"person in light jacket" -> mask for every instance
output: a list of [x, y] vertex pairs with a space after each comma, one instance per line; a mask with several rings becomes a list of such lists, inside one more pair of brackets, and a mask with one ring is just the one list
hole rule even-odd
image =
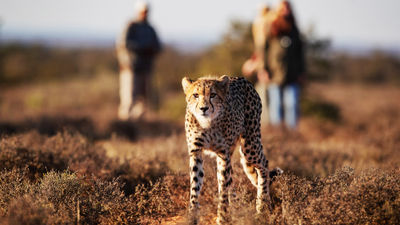
[[137, 119], [143, 116], [146, 110], [151, 85], [153, 66], [155, 58], [160, 52], [162, 47], [156, 32], [152, 26], [148, 22], [149, 5], [147, 3], [139, 1], [135, 6], [137, 18], [129, 23], [118, 40], [116, 46], [118, 59], [120, 67], [120, 104], [118, 112], [118, 117], [122, 120], [133, 119]]

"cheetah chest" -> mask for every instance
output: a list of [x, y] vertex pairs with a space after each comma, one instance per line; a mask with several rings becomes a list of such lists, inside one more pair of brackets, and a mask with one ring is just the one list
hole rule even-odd
[[[195, 125], [197, 124], [187, 126], [188, 128], [192, 128], [187, 130], [188, 138], [189, 143], [193, 143], [198, 147], [202, 148], [205, 150], [213, 152], [218, 154], [223, 153], [227, 150], [232, 150], [232, 146], [235, 146], [240, 136], [240, 126], [237, 126], [237, 123], [224, 119], [220, 122], [222, 123], [217, 123], [213, 124], [211, 128], [205, 129]], [[191, 129], [195, 127], [197, 129]]]

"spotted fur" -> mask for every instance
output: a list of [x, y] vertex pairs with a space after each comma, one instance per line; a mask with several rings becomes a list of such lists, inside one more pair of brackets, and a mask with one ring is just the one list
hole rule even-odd
[[261, 101], [252, 84], [243, 78], [223, 76], [219, 78], [203, 78], [193, 81], [185, 77], [181, 82], [186, 96], [187, 107], [186, 111], [185, 126], [190, 162], [190, 199], [189, 210], [192, 216], [197, 214], [199, 206], [199, 195], [202, 187], [204, 174], [202, 152], [208, 151], [216, 155], [219, 199], [217, 218], [218, 224], [229, 220], [228, 206], [229, 202], [229, 189], [232, 183], [232, 175], [231, 157], [236, 145], [240, 142], [241, 163], [247, 176], [253, 185], [257, 187], [256, 210], [261, 212], [269, 200], [269, 180], [268, 161], [263, 152], [260, 129]]

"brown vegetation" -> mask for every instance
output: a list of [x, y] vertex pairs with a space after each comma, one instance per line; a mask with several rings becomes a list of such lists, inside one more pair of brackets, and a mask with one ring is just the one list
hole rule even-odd
[[[179, 81], [184, 75], [196, 73], [237, 73], [244, 58], [251, 53], [246, 26], [238, 22], [219, 44], [199, 55], [186, 55], [169, 48], [160, 56], [155, 82], [158, 92], [153, 98], [154, 110], [142, 121], [123, 123], [116, 120], [118, 101], [118, 80], [112, 50], [57, 50], [34, 46], [2, 46], [0, 57], [0, 79], [2, 83], [0, 93], [0, 224], [136, 224], [185, 223], [189, 190], [188, 160], [183, 130], [184, 100]], [[238, 161], [239, 156], [234, 154], [232, 209], [233, 224], [400, 224], [400, 110], [398, 81], [399, 59], [381, 53], [368, 56], [345, 56], [326, 57], [324, 43], [314, 42], [310, 57], [310, 78], [336, 82], [324, 83], [311, 82], [303, 89], [302, 114], [298, 133], [263, 127], [262, 140], [271, 168], [279, 166], [286, 172], [272, 183], [272, 208], [265, 216], [255, 217], [255, 190], [244, 174]], [[216, 215], [217, 187], [215, 159], [205, 158], [205, 181], [200, 203], [203, 224], [213, 223]], [[380, 85], [370, 84], [374, 79], [381, 81]], [[47, 55], [47, 63], [38, 60]], [[345, 82], [347, 76], [352, 76], [351, 82]], [[59, 66], [60, 61], [67, 65]]]
[[[123, 132], [110, 132], [108, 136], [93, 136], [99, 126], [92, 122], [90, 132], [79, 134], [83, 127], [87, 127], [86, 122], [69, 123], [66, 119], [64, 125], [73, 124], [68, 129], [54, 129], [55, 134], [43, 132], [35, 126], [27, 127], [33, 131], [16, 130], [8, 134], [4, 129], [0, 147], [0, 164], [2, 168], [0, 175], [0, 211], [2, 224], [74, 224], [78, 221], [83, 224], [107, 224], [122, 223], [159, 224], [172, 218], [185, 218], [188, 195], [187, 155], [184, 134], [180, 128], [181, 124], [150, 122], [127, 124], [129, 128], [126, 132], [137, 132], [137, 137], [132, 143]], [[341, 121], [330, 120], [325, 117], [306, 115], [301, 121], [299, 133], [288, 133], [273, 129], [263, 129], [263, 143], [272, 167], [280, 166], [286, 173], [275, 180], [272, 187], [273, 203], [272, 211], [263, 219], [253, 217], [256, 191], [244, 174], [238, 161], [238, 155], [234, 155], [234, 176], [232, 213], [235, 224], [283, 223], [288, 224], [308, 224], [312, 223], [329, 224], [398, 224], [400, 219], [400, 164], [399, 149], [400, 139], [399, 104], [384, 97], [389, 93], [395, 97], [400, 95], [399, 89], [388, 87], [384, 90], [379, 87], [360, 88], [356, 86], [314, 84], [308, 87], [308, 94], [313, 93], [311, 102], [326, 101], [340, 109]], [[213, 159], [206, 158], [205, 183], [201, 200], [204, 224], [214, 220], [216, 209], [216, 166]], [[354, 95], [352, 100], [337, 94], [337, 90]], [[91, 112], [91, 104], [81, 109], [82, 113]], [[51, 127], [51, 120], [43, 121], [42, 127]], [[153, 125], [166, 132], [151, 132]], [[104, 122], [113, 125], [113, 116]], [[9, 128], [19, 123], [9, 122]], [[362, 101], [365, 97], [369, 99], [368, 103]], [[16, 91], [17, 87], [4, 92]], [[358, 108], [355, 116], [353, 107]], [[8, 97], [5, 102], [14, 100]], [[98, 121], [102, 118], [92, 118]], [[362, 109], [368, 106], [369, 110]]]

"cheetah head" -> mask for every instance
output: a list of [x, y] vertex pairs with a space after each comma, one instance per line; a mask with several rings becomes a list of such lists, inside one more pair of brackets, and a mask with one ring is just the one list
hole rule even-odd
[[186, 96], [187, 108], [189, 112], [193, 114], [202, 127], [205, 128], [209, 127], [214, 119], [218, 117], [222, 112], [224, 108], [223, 106], [225, 101], [228, 90], [229, 84], [229, 77], [225, 75], [219, 78], [201, 78], [195, 81], [191, 80], [187, 77], [183, 78], [182, 83], [183, 89]]

